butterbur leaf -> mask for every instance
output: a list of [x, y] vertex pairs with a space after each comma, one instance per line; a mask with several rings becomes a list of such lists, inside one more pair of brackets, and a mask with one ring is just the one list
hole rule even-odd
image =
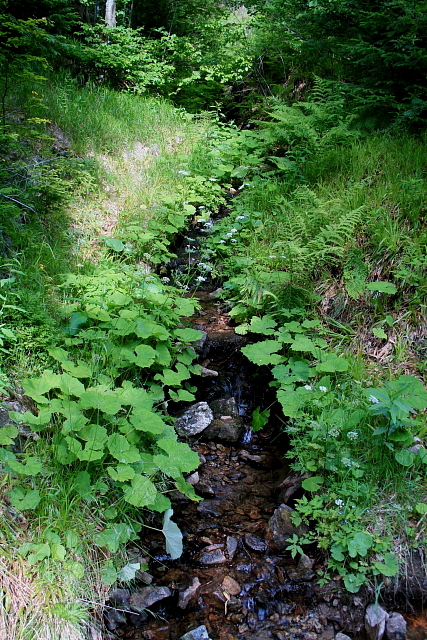
[[344, 584], [347, 590], [351, 593], [357, 593], [362, 585], [366, 582], [366, 577], [362, 574], [349, 574], [344, 574]]
[[190, 373], [189, 369], [179, 362], [176, 367], [176, 371], [164, 369], [163, 374], [157, 374], [154, 378], [161, 380], [165, 385], [170, 386], [180, 386], [183, 380], [190, 378]]
[[72, 336], [76, 335], [80, 329], [88, 320], [88, 316], [80, 311], [77, 311], [71, 315], [69, 324], [64, 331], [67, 335]]
[[270, 410], [265, 410], [261, 412], [258, 406], [254, 411], [252, 415], [252, 431], [256, 432], [262, 429], [268, 422], [270, 414]]
[[88, 388], [80, 397], [81, 409], [87, 409], [91, 408], [98, 409], [110, 415], [114, 415], [121, 409], [121, 403], [117, 400], [116, 395], [111, 392], [105, 385], [100, 385]]
[[397, 290], [396, 286], [392, 283], [385, 281], [378, 281], [372, 282], [367, 284], [366, 287], [368, 290], [378, 292], [390, 294], [396, 294]]
[[350, 557], [354, 558], [358, 555], [365, 557], [369, 549], [372, 545], [372, 536], [366, 533], [362, 532], [357, 532], [354, 536], [348, 543], [348, 550]]
[[68, 396], [75, 396], [80, 397], [84, 393], [85, 389], [84, 385], [76, 378], [71, 375], [67, 373], [63, 373], [60, 377], [60, 390]]
[[386, 553], [384, 557], [384, 562], [374, 562], [375, 568], [382, 574], [388, 577], [392, 577], [398, 573], [399, 566], [398, 565], [398, 561], [395, 555], [391, 553]]
[[52, 543], [50, 544], [51, 550], [51, 555], [52, 559], [62, 562], [65, 560], [66, 552], [66, 551], [65, 547], [61, 544], [56, 543]]
[[131, 485], [126, 488], [124, 495], [124, 499], [130, 504], [137, 507], [143, 507], [149, 505], [154, 502], [157, 492], [155, 485], [146, 477], [138, 474], [131, 480]]
[[157, 493], [155, 501], [151, 504], [150, 505], [150, 510], [152, 510], [161, 513], [171, 508], [171, 502], [169, 498], [161, 493]]
[[188, 391], [184, 389], [179, 389], [175, 394], [171, 389], [170, 391], [170, 395], [171, 399], [175, 402], [184, 401], [186, 402], [195, 400], [195, 398], [194, 394], [193, 394]]
[[129, 465], [119, 464], [115, 470], [112, 466], [107, 467], [107, 471], [113, 480], [121, 482], [125, 482], [132, 479], [135, 475], [135, 471]]
[[42, 470], [43, 466], [42, 462], [38, 458], [34, 457], [28, 457], [24, 465], [16, 460], [10, 460], [9, 465], [12, 470], [21, 475], [28, 476], [34, 476], [38, 474]]
[[43, 404], [48, 402], [47, 398], [43, 395], [51, 390], [60, 386], [60, 376], [55, 374], [51, 370], [46, 370], [41, 377], [29, 379], [23, 379], [22, 384], [26, 394], [32, 398], [37, 402]]
[[275, 352], [280, 351], [283, 346], [274, 340], [266, 340], [261, 342], [245, 346], [241, 350], [250, 361], [258, 365], [278, 364], [283, 361], [283, 357]]
[[122, 568], [117, 574], [117, 579], [124, 582], [127, 582], [135, 579], [136, 573], [140, 570], [141, 564], [138, 562], [134, 563], [129, 563]]
[[135, 363], [142, 368], [146, 368], [151, 366], [154, 362], [156, 358], [157, 354], [155, 350], [151, 346], [142, 344], [136, 347], [135, 351], [137, 355]]
[[269, 315], [266, 315], [261, 318], [254, 316], [252, 318], [249, 326], [249, 330], [254, 333], [260, 333], [266, 335], [270, 335], [274, 333], [274, 330], [277, 324], [275, 320]]
[[178, 464], [182, 472], [188, 473], [200, 466], [200, 460], [198, 454], [191, 449], [187, 444], [178, 442], [175, 440], [163, 438], [157, 441], [157, 445], [166, 452], [175, 463]]
[[320, 476], [312, 476], [302, 481], [302, 488], [306, 490], [311, 492], [315, 492], [318, 491], [321, 485], [324, 481], [324, 478]]
[[424, 503], [420, 502], [415, 505], [415, 509], [419, 514], [424, 515], [427, 513], [427, 503]]
[[103, 531], [94, 535], [93, 540], [96, 545], [105, 548], [112, 553], [116, 553], [121, 543], [124, 544], [131, 540], [135, 539], [135, 529], [129, 525], [124, 523], [117, 523], [107, 528]]
[[202, 335], [200, 331], [194, 329], [188, 328], [183, 329], [176, 329], [173, 334], [180, 340], [186, 342], [194, 342], [201, 339]]
[[173, 514], [173, 509], [168, 509], [164, 515], [163, 526], [162, 531], [166, 540], [166, 552], [170, 555], [172, 559], [176, 559], [180, 557], [183, 551], [182, 534], [177, 524], [171, 521], [171, 517]]
[[291, 344], [291, 349], [295, 351], [301, 351], [305, 352], [306, 351], [310, 352], [314, 349], [316, 345], [311, 339], [304, 335], [297, 335], [294, 340]]
[[108, 560], [102, 567], [100, 572], [102, 581], [105, 585], [109, 585], [110, 586], [114, 584], [117, 580], [117, 572], [112, 561]]
[[349, 362], [345, 358], [339, 357], [335, 354], [327, 354], [327, 357], [320, 363], [316, 367], [316, 371], [321, 372], [327, 373], [340, 372], [344, 372], [348, 370], [349, 366]]
[[412, 452], [406, 449], [402, 449], [396, 452], [395, 453], [395, 458], [398, 463], [403, 466], [408, 467], [412, 466], [414, 462], [415, 458], [415, 454]]
[[17, 437], [19, 432], [17, 427], [13, 425], [7, 425], [0, 429], [0, 445], [5, 446], [14, 444], [13, 438]]
[[120, 240], [115, 238], [107, 238], [105, 241], [105, 245], [112, 250], [119, 253], [124, 251], [125, 247], [124, 243]]
[[7, 492], [9, 498], [11, 503], [12, 507], [20, 511], [35, 509], [38, 505], [41, 499], [39, 491], [35, 489], [25, 492], [22, 488], [18, 487], [14, 489]]
[[151, 410], [139, 407], [135, 407], [132, 414], [129, 418], [129, 420], [136, 429], [142, 431], [158, 435], [164, 432], [166, 426], [160, 415]]

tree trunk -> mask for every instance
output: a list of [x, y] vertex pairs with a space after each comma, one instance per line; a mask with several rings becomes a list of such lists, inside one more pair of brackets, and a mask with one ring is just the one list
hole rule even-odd
[[105, 21], [107, 26], [112, 27], [116, 27], [116, 0], [106, 0]]

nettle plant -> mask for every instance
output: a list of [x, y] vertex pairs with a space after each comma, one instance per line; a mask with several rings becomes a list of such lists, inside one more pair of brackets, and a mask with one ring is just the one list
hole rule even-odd
[[[15, 423], [28, 425], [38, 438], [30, 455], [14, 453], [10, 447], [18, 435], [18, 425], [5, 426], [0, 431], [0, 460], [5, 472], [22, 480], [9, 494], [11, 505], [20, 510], [35, 509], [42, 498], [41, 488], [48, 464], [64, 466], [71, 472], [70, 490], [88, 501], [108, 492], [109, 502], [117, 505], [116, 511], [105, 515], [114, 521], [113, 526], [97, 536], [94, 542], [111, 550], [136, 535], [141, 525], [120, 521], [120, 514], [133, 507], [168, 513], [171, 506], [167, 493], [174, 488], [197, 500], [193, 489], [182, 476], [199, 466], [199, 457], [184, 443], [178, 442], [172, 419], [158, 409], [169, 401], [187, 401], [195, 399], [189, 378], [201, 368], [192, 363], [196, 355], [192, 343], [201, 337], [201, 332], [182, 326], [180, 319], [193, 313], [196, 302], [179, 296], [178, 290], [164, 285], [159, 277], [144, 273], [124, 264], [96, 267], [92, 275], [68, 274], [62, 287], [69, 301], [62, 312], [69, 320], [65, 332], [65, 347], [51, 348], [50, 354], [56, 365], [38, 377], [21, 381], [26, 393], [37, 404], [37, 414], [10, 412]], [[165, 521], [167, 541], [173, 522]]]
[[[376, 498], [378, 480], [387, 481], [400, 479], [417, 467], [423, 468], [427, 461], [426, 449], [421, 446], [408, 448], [414, 441], [414, 436], [422, 436], [427, 432], [423, 421], [414, 417], [416, 413], [427, 408], [427, 392], [421, 382], [412, 376], [401, 376], [379, 388], [362, 389], [360, 384], [349, 376], [349, 361], [328, 349], [326, 341], [321, 337], [321, 324], [319, 320], [290, 321], [278, 327], [274, 317], [267, 315], [237, 327], [237, 333], [263, 334], [267, 338], [241, 348], [243, 353], [257, 365], [272, 365], [273, 381], [269, 384], [277, 389], [277, 397], [286, 418], [285, 431], [290, 435], [290, 449], [287, 455], [293, 461], [291, 467], [303, 475], [302, 487], [310, 495], [297, 499], [293, 518], [295, 525], [315, 523], [316, 531], [290, 541], [289, 550], [295, 555], [304, 544], [316, 541], [320, 547], [329, 551], [328, 569], [341, 575], [348, 590], [355, 593], [364, 584], [377, 575], [392, 576], [398, 572], [398, 560], [392, 552], [394, 538], [376, 533], [366, 514]], [[424, 503], [413, 505], [418, 513], [424, 513]], [[259, 418], [256, 414], [254, 427], [259, 428]], [[330, 578], [327, 572], [323, 579]]]

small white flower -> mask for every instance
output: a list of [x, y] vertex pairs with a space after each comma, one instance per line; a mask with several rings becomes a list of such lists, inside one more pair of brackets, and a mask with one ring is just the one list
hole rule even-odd
[[371, 395], [368, 398], [368, 400], [372, 403], [377, 404], [375, 403], [379, 403], [379, 401], [375, 396]]
[[195, 279], [200, 282], [206, 281], [206, 277], [199, 275], [201, 276], [199, 276]]
[[307, 390], [312, 390], [312, 386], [307, 384], [308, 385], [304, 385], [304, 388]]
[[352, 467], [353, 465], [352, 461], [348, 458], [345, 457], [341, 459], [341, 461], [342, 465], [346, 467]]
[[351, 440], [357, 440], [359, 435], [357, 431], [350, 431], [347, 433], [347, 437]]
[[341, 499], [336, 499], [335, 502], [336, 505], [340, 507], [344, 506], [344, 501]]
[[327, 393], [327, 388], [324, 386], [319, 386], [319, 389], [320, 391], [325, 393], [326, 391]]
[[245, 215], [240, 215], [236, 217], [236, 221], [240, 220], [244, 220], [248, 217]]
[[271, 255], [270, 254], [269, 259], [274, 259], [277, 257], [275, 255]]
[[209, 178], [209, 181], [215, 182], [218, 180], [215, 178]]
[[225, 244], [226, 241], [224, 240], [220, 240], [219, 243], [224, 244]]
[[186, 176], [190, 175], [188, 171], [187, 171], [182, 170], [178, 171], [178, 174]]
[[231, 239], [231, 242], [235, 243], [238, 241], [235, 239]]
[[203, 206], [199, 206], [200, 211], [201, 210], [203, 210], [207, 207]]
[[165, 283], [166, 284], [170, 282], [170, 278], [169, 278], [165, 276], [166, 277], [162, 277], [161, 279], [162, 283]]
[[232, 228], [231, 231], [231, 233], [237, 233], [238, 231], [238, 229], [234, 228]]
[[226, 234], [226, 237], [231, 238], [233, 234], [230, 232]]

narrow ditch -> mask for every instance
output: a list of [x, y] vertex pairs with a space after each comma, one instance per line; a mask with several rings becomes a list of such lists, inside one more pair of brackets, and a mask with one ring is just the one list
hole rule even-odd
[[[197, 380], [198, 391], [195, 405], [213, 413], [209, 426], [194, 435], [188, 435], [182, 426], [182, 437], [199, 454], [201, 465], [188, 479], [201, 499], [197, 504], [176, 491], [172, 498], [175, 521], [184, 535], [184, 554], [176, 561], [165, 554], [163, 535], [151, 529], [145, 529], [140, 548], [129, 548], [130, 561], [145, 563], [149, 566], [132, 589], [115, 589], [110, 595], [105, 614], [106, 638], [124, 637], [139, 640], [308, 640], [340, 640], [364, 638], [364, 617], [366, 605], [373, 599], [360, 594], [348, 594], [337, 580], [323, 587], [317, 585], [317, 570], [322, 568], [323, 556], [314, 546], [294, 560], [286, 549], [289, 537], [296, 532], [289, 520], [290, 497], [299, 496], [298, 479], [285, 464], [286, 442], [280, 428], [280, 419], [274, 416], [267, 428], [254, 435], [250, 428], [252, 411], [259, 405], [263, 410], [274, 403], [274, 395], [268, 385], [268, 371], [250, 364], [239, 351], [247, 338], [235, 334], [225, 306], [217, 300], [213, 291], [217, 283], [210, 282], [204, 289], [191, 294], [200, 301], [200, 310], [187, 321], [205, 335], [198, 348], [200, 363], [204, 369], [204, 376]], [[188, 234], [177, 248], [178, 259], [166, 268], [183, 273], [197, 263], [197, 233], [189, 244]], [[418, 640], [427, 636], [416, 618], [406, 638]], [[177, 426], [185, 424], [178, 416], [193, 409], [183, 406], [177, 409]], [[153, 514], [150, 524], [159, 527], [160, 520]]]

